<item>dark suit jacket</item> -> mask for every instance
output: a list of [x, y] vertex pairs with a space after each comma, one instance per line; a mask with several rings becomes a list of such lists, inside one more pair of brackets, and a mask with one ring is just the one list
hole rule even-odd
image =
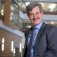
[[[34, 57], [57, 57], [57, 27], [51, 25], [45, 24], [44, 21], [39, 31], [36, 39], [35, 46], [34, 45], [35, 50]], [[31, 29], [28, 29], [25, 34], [26, 41], [25, 42], [24, 52], [23, 57], [28, 57], [29, 57], [29, 53], [28, 55], [27, 53], [27, 50], [26, 46], [27, 48], [26, 42], [27, 44], [27, 40], [30, 30]], [[28, 50], [31, 51], [29, 50], [30, 46], [28, 46]], [[27, 54], [27, 56], [25, 56], [26, 54]]]

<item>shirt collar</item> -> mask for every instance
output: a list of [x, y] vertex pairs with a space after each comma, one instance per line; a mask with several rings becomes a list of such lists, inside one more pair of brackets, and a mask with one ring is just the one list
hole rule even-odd
[[36, 26], [35, 27], [39, 29], [40, 29], [40, 28], [42, 25], [43, 21], [42, 21]]

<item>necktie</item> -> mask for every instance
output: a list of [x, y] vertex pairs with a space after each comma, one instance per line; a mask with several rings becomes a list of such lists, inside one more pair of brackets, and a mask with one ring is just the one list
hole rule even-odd
[[31, 37], [27, 48], [27, 52], [26, 57], [32, 57], [30, 56], [34, 53], [30, 51], [32, 50], [31, 49], [33, 38], [33, 30], [36, 28], [32, 27], [31, 30]]
[[34, 34], [35, 27], [32, 28], [31, 38], [32, 38], [31, 43], [31, 47], [30, 51], [31, 49], [30, 53], [30, 57], [33, 57], [34, 49], [34, 40], [36, 39], [33, 38]]
[[38, 28], [33, 28], [32, 35], [32, 41], [31, 46], [30, 57], [33, 57], [34, 55], [34, 46], [36, 39], [38, 32], [37, 34]]

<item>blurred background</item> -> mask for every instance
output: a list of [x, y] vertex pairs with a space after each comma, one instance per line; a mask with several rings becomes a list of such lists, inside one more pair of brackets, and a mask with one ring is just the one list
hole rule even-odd
[[27, 29], [31, 27], [31, 23], [26, 13], [26, 6], [31, 2], [35, 2], [35, 1], [41, 4], [42, 4], [43, 8], [44, 15], [43, 16], [43, 20], [46, 24], [50, 24], [56, 26], [57, 26], [57, 0], [0, 0], [0, 57], [22, 57], [24, 47], [25, 39], [24, 34]]

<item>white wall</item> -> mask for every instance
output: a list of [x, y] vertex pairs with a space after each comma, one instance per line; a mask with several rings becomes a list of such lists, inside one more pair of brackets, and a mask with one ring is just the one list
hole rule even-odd
[[21, 38], [24, 38], [24, 33], [19, 30], [15, 30], [5, 25], [4, 25], [2, 20], [0, 20], [0, 28], [4, 29], [5, 30], [18, 36]]
[[[24, 48], [25, 39], [24, 34], [24, 33], [18, 30], [15, 30], [5, 25], [4, 25], [2, 20], [0, 20], [0, 28], [1, 28], [10, 32], [20, 37], [21, 39], [22, 37], [22, 48]], [[0, 42], [1, 42], [1, 41], [0, 40]]]

